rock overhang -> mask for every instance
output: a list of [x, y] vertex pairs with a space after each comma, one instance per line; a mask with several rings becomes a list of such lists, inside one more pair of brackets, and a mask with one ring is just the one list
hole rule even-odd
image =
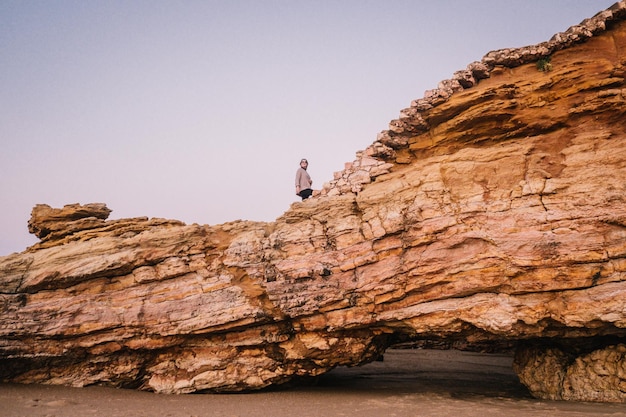
[[[518, 348], [515, 365], [522, 380], [535, 395], [550, 398], [624, 401], [618, 368], [606, 379], [592, 377], [593, 363], [615, 359], [616, 367], [624, 364], [626, 269], [626, 214], [624, 210], [626, 135], [623, 124], [625, 89], [626, 5], [622, 2], [543, 44], [512, 50], [494, 51], [413, 103], [383, 133], [312, 200], [296, 204], [274, 223], [234, 222], [216, 226], [188, 225], [172, 220], [139, 218], [106, 221], [109, 210], [104, 204], [70, 205], [60, 209], [36, 206], [29, 227], [43, 239], [24, 253], [0, 258], [3, 309], [0, 354], [2, 380], [83, 385], [101, 383], [173, 393], [252, 390], [300, 376], [314, 376], [341, 365], [355, 365], [376, 359], [391, 343], [407, 340], [443, 340], [458, 345], [511, 343]], [[533, 363], [561, 376], [558, 384], [534, 377]], [[551, 71], [540, 71], [534, 62], [550, 55]], [[593, 381], [601, 385], [585, 391], [579, 381]]]

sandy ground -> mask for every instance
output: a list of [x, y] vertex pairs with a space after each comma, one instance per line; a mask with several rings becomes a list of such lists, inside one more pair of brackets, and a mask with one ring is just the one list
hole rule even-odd
[[0, 384], [0, 417], [78, 417], [99, 416], [112, 417], [157, 416], [186, 417], [215, 416], [234, 417], [339, 416], [380, 417], [429, 416], [480, 417], [501, 416], [512, 417], [549, 416], [553, 417], [568, 416], [594, 417], [599, 416], [626, 416], [626, 404], [602, 404], [543, 401], [532, 399], [511, 370], [512, 357], [504, 355], [490, 355], [453, 351], [419, 350], [389, 350], [383, 360], [362, 367], [337, 369], [317, 379], [314, 384], [278, 388], [267, 391], [242, 394], [216, 394], [160, 395], [152, 393], [101, 387], [74, 388], [40, 385]]

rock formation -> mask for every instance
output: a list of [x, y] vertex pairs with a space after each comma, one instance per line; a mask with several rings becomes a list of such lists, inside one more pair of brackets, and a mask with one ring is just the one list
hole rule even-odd
[[625, 402], [626, 398], [626, 112], [626, 2], [620, 3], [545, 43], [531, 47], [492, 52], [417, 100], [323, 189], [318, 197], [296, 203], [273, 223], [239, 221], [212, 226], [143, 218], [106, 221], [110, 210], [103, 204], [71, 205], [57, 210], [45, 205], [35, 206], [28, 228], [42, 240], [24, 252], [0, 258], [0, 380], [73, 385], [103, 384], [169, 393], [253, 390], [305, 376], [315, 376], [341, 365], [357, 365], [376, 359], [387, 347], [402, 341], [441, 341], [459, 346], [509, 343], [516, 346], [515, 370], [534, 395], [543, 398]]

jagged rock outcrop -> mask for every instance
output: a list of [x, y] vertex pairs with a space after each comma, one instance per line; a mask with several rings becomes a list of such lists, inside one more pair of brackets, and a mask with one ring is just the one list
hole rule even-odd
[[626, 389], [626, 344], [609, 344], [598, 349], [594, 349], [592, 339], [591, 346], [581, 343], [572, 346], [567, 343], [560, 346], [553, 345], [527, 346], [517, 349], [515, 361], [515, 369], [523, 382], [538, 397], [554, 400], [568, 400], [610, 402], [624, 402], [624, 393]]
[[[72, 205], [59, 209], [36, 206], [28, 227], [43, 240], [23, 253], [0, 258], [0, 380], [74, 385], [105, 384], [173, 393], [255, 390], [298, 377], [318, 375], [340, 365], [357, 365], [374, 359], [393, 343], [409, 340], [443, 340], [468, 344], [509, 342], [518, 346], [514, 368], [533, 394], [544, 398], [626, 402], [626, 128], [623, 122], [626, 111], [626, 2], [621, 2], [544, 45], [492, 53], [413, 105], [323, 189], [319, 197], [296, 203], [274, 223], [236, 222], [210, 226], [147, 218], [106, 221], [109, 211], [103, 204]], [[536, 60], [550, 56], [550, 65], [537, 69]]]

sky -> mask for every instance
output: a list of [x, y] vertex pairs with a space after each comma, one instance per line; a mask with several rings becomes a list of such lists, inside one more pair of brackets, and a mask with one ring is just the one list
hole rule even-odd
[[294, 178], [301, 158], [307, 158], [314, 188], [318, 189], [372, 142], [412, 101], [490, 51], [539, 43], [611, 6], [615, 0], [318, 0], [314, 1], [292, 0], [132, 0], [0, 0], [0, 256], [22, 251], [38, 240], [26, 230], [32, 208], [38, 203], [58, 207], [68, 204], [105, 203], [112, 211], [109, 219], [147, 216], [182, 220], [186, 223], [217, 224], [235, 220], [274, 221], [296, 201]]

